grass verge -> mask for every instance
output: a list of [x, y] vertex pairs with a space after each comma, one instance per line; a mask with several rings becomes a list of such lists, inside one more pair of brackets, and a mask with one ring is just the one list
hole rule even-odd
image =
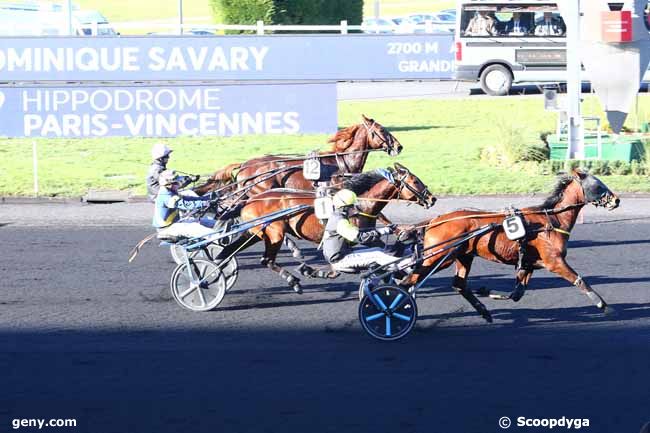
[[[403, 163], [426, 182], [436, 194], [475, 194], [518, 193], [548, 191], [554, 180], [553, 174], [542, 175], [528, 165], [515, 169], [494, 167], [479, 161], [481, 147], [497, 144], [503, 127], [516, 127], [535, 137], [541, 132], [555, 129], [555, 114], [544, 111], [541, 97], [519, 98], [483, 98], [444, 100], [409, 100], [340, 102], [339, 107], [339, 124], [345, 126], [359, 122], [361, 113], [371, 116], [391, 130], [404, 146], [403, 154], [393, 160], [384, 154], [375, 153], [370, 156], [366, 169], [390, 165], [395, 161]], [[111, 137], [99, 139], [37, 139], [40, 193], [49, 196], [74, 196], [83, 194], [90, 188], [130, 189], [139, 195], [144, 193], [144, 179], [149, 161], [149, 150], [156, 139]], [[327, 135], [304, 135], [300, 136], [186, 137], [167, 140], [175, 150], [170, 167], [194, 173], [209, 173], [224, 165], [267, 153], [305, 153], [313, 148], [327, 149]], [[0, 139], [0, 195], [33, 195], [32, 160], [32, 139]], [[602, 178], [616, 192], [650, 192], [650, 183], [647, 176], [612, 176]], [[648, 120], [650, 97], [644, 95], [639, 98], [638, 117], [632, 114], [626, 123], [631, 126]], [[599, 110], [596, 98], [588, 97], [584, 106], [584, 114], [597, 114]]]

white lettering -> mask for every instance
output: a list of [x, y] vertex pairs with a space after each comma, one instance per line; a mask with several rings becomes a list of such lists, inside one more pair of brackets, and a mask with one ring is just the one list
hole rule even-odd
[[220, 69], [226, 71], [230, 70], [229, 69], [228, 63], [225, 55], [223, 51], [219, 46], [213, 52], [211, 60], [207, 70], [214, 71]]
[[255, 60], [255, 69], [259, 71], [263, 70], [264, 64], [264, 60], [269, 51], [269, 47], [265, 46], [266, 47], [262, 47], [259, 51], [256, 47], [250, 47], [250, 51]]
[[165, 50], [161, 47], [152, 47], [149, 51], [148, 56], [151, 61], [148, 66], [150, 70], [155, 71], [162, 71], [165, 67], [165, 61], [163, 57]]
[[284, 114], [283, 119], [286, 125], [284, 129], [284, 133], [289, 134], [295, 134], [299, 133], [300, 129], [299, 118], [299, 113], [295, 112], [288, 112]]

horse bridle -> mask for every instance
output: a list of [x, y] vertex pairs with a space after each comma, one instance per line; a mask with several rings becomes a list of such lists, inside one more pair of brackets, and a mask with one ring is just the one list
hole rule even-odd
[[589, 198], [588, 195], [594, 195], [591, 192], [586, 190], [582, 180], [579, 176], [575, 175], [571, 178], [579, 184], [582, 190], [585, 204], [589, 203], [595, 206], [608, 207], [610, 201], [608, 196], [611, 192], [607, 189], [598, 196]]
[[384, 139], [383, 135], [378, 133], [376, 130], [376, 121], [372, 119], [372, 123], [369, 127], [364, 118], [363, 124], [366, 129], [368, 134], [374, 139], [378, 135], [380, 139], [382, 148], [385, 144], [387, 153], [391, 154], [395, 151], [394, 146], [386, 140]]
[[[417, 199], [418, 203], [428, 208], [429, 206], [427, 199], [428, 196], [433, 196], [426, 186], [423, 192], [419, 191], [410, 185], [404, 180], [411, 174], [407, 169], [403, 169], [403, 174], [395, 181], [391, 183], [397, 187], [397, 199], [401, 199], [402, 190], [405, 188], [409, 190]], [[399, 183], [399, 185], [396, 184]]]

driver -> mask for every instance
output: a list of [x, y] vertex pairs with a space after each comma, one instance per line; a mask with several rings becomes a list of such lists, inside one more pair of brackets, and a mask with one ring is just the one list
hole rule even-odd
[[369, 244], [380, 240], [381, 236], [395, 232], [395, 225], [380, 228], [361, 231], [357, 226], [349, 221], [350, 211], [357, 202], [357, 196], [352, 190], [342, 189], [335, 194], [333, 198], [334, 212], [328, 220], [323, 237], [323, 253], [326, 259], [335, 271], [342, 271], [367, 268], [373, 264], [385, 265], [395, 261], [397, 257], [387, 254], [380, 248], [365, 248], [354, 251], [351, 246], [355, 243]]
[[178, 176], [174, 170], [163, 170], [158, 179], [160, 188], [155, 200], [154, 214], [152, 224], [158, 231], [160, 235], [174, 237], [200, 237], [214, 233], [215, 220], [209, 217], [180, 219], [179, 210], [192, 211], [206, 209], [219, 198], [214, 192], [200, 197], [179, 196], [178, 190], [183, 180], [183, 176]]
[[[146, 178], [147, 190], [147, 194], [150, 201], [155, 201], [159, 190], [159, 177], [162, 172], [167, 169], [167, 165], [170, 155], [173, 150], [163, 143], [159, 142], [154, 145], [152, 149], [151, 154], [153, 160], [151, 164]], [[181, 176], [180, 179], [179, 189], [182, 189], [191, 183], [198, 180], [200, 176]]]

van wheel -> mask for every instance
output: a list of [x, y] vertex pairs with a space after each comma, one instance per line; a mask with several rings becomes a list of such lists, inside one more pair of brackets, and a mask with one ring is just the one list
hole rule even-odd
[[502, 65], [495, 64], [487, 67], [482, 71], [480, 78], [480, 84], [483, 91], [490, 96], [500, 96], [507, 95], [511, 89], [512, 85], [512, 75], [508, 68]]

